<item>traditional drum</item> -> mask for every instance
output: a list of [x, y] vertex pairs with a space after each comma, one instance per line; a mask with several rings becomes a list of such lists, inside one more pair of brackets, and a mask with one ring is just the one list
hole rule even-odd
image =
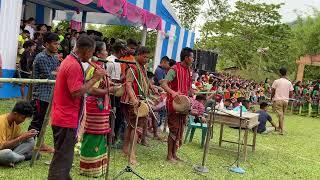
[[188, 97], [184, 95], [179, 95], [175, 97], [173, 101], [173, 109], [177, 112], [183, 114], [188, 114], [191, 108], [191, 102], [189, 98], [190, 97]]
[[138, 108], [134, 110], [135, 114], [139, 117], [147, 117], [149, 114], [149, 108], [147, 104], [148, 103], [146, 103], [143, 101], [141, 101], [139, 106]]
[[123, 96], [124, 92], [124, 85], [122, 84], [118, 85], [115, 85], [114, 88], [114, 92], [109, 92], [112, 94], [117, 97], [119, 97]]

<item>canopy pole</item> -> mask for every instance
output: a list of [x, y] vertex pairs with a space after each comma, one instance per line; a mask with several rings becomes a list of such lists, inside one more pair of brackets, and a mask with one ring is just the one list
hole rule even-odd
[[146, 45], [147, 33], [147, 27], [145, 26], [143, 26], [142, 34], [141, 45], [144, 46]]
[[85, 30], [85, 26], [87, 17], [87, 11], [83, 11], [82, 14], [82, 22], [81, 26], [82, 24], [81, 30], [84, 31]]

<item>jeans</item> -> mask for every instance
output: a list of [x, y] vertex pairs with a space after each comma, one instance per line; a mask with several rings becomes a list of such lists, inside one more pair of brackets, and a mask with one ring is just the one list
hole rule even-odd
[[12, 163], [16, 163], [25, 160], [25, 156], [31, 154], [35, 143], [33, 138], [29, 138], [17, 146], [11, 149], [4, 149], [0, 150], [0, 164], [4, 165], [8, 165]]

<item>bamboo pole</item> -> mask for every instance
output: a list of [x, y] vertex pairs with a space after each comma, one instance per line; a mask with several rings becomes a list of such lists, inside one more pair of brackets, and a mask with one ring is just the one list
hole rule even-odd
[[44, 142], [44, 138], [47, 126], [48, 126], [49, 122], [49, 117], [51, 110], [52, 102], [54, 87], [53, 87], [50, 94], [50, 100], [45, 116], [39, 136], [37, 139], [36, 147], [35, 147], [30, 164], [30, 167], [33, 167], [35, 161], [39, 153], [40, 147], [43, 143]]
[[19, 83], [36, 84], [55, 84], [55, 80], [43, 79], [30, 79], [14, 78], [0, 78], [0, 83]]

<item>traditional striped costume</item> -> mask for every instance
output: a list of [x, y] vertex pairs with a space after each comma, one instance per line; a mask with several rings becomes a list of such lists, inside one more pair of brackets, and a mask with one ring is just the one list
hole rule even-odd
[[[80, 174], [85, 176], [92, 177], [97, 177], [101, 176], [106, 173], [108, 159], [107, 158], [107, 140], [106, 136], [111, 130], [109, 126], [109, 120], [110, 110], [109, 99], [108, 95], [104, 96], [96, 96], [88, 94], [86, 101], [86, 115], [84, 125], [84, 132], [81, 146], [80, 161]], [[94, 85], [95, 88], [103, 89], [107, 88], [107, 84], [106, 80], [101, 80]], [[87, 73], [86, 79], [88, 80], [92, 78], [94, 70], [91, 66]], [[94, 62], [99, 65], [102, 66], [102, 63]]]

